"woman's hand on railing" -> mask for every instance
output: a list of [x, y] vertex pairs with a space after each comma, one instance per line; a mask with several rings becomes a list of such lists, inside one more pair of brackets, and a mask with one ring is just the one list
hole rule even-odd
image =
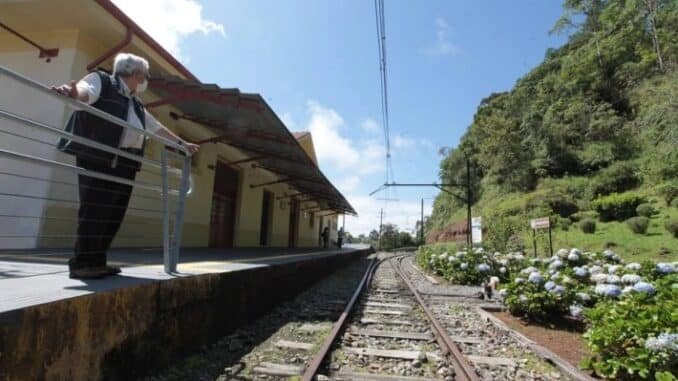
[[71, 98], [78, 99], [79, 97], [79, 93], [77, 87], [77, 81], [71, 81], [71, 83], [69, 84], [65, 84], [58, 86], [53, 86], [50, 88], [60, 94], [67, 96]]
[[191, 155], [195, 154], [200, 149], [200, 145], [191, 143], [190, 142], [186, 142], [185, 145], [186, 149], [190, 152]]

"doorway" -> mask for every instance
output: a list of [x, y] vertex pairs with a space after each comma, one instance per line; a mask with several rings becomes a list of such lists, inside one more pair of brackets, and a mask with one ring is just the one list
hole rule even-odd
[[221, 162], [217, 162], [215, 172], [212, 202], [211, 208], [209, 246], [215, 248], [232, 248], [234, 244], [234, 239], [235, 219], [237, 206], [239, 179], [239, 172]]
[[266, 246], [270, 245], [271, 241], [272, 222], [274, 201], [274, 194], [269, 191], [264, 191], [263, 193], [261, 215], [260, 238], [260, 246]]
[[297, 247], [298, 243], [298, 234], [300, 206], [298, 200], [292, 199], [290, 206], [289, 230], [288, 233], [288, 247], [292, 248]]

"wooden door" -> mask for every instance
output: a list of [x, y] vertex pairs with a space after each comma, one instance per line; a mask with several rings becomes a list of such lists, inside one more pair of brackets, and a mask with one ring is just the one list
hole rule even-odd
[[260, 246], [268, 246], [271, 240], [272, 224], [272, 218], [274, 203], [274, 194], [269, 191], [264, 191], [262, 201], [260, 233]]
[[300, 209], [298, 200], [293, 199], [290, 204], [290, 216], [289, 220], [288, 243], [288, 247], [292, 248], [298, 246], [298, 237], [299, 217]]
[[234, 239], [235, 220], [237, 205], [237, 193], [239, 182], [239, 172], [220, 162], [216, 163], [212, 202], [211, 210], [209, 246], [217, 248], [228, 248], [233, 247]]

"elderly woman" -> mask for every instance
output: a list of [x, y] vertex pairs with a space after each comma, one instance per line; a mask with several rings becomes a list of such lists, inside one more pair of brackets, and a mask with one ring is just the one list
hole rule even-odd
[[[78, 219], [77, 237], [73, 256], [69, 261], [70, 277], [85, 279], [99, 278], [120, 273], [120, 268], [107, 265], [107, 251], [119, 229], [129, 203], [132, 187], [128, 185], [94, 178], [80, 174], [78, 179], [80, 204]], [[122, 53], [115, 56], [112, 76], [104, 72], [93, 72], [78, 81], [52, 88], [57, 92], [83, 102], [126, 121], [134, 127], [147, 130], [159, 136], [169, 139], [187, 147], [194, 154], [200, 146], [182, 140], [146, 111], [138, 96], [148, 87], [149, 65], [146, 59], [127, 53]], [[68, 128], [76, 135], [82, 135], [101, 143], [143, 156], [145, 139], [143, 135], [87, 113], [78, 112], [70, 119]], [[88, 170], [131, 180], [135, 179], [141, 163], [122, 157], [117, 157], [104, 151], [71, 142], [59, 146], [65, 152], [75, 154], [77, 165]]]

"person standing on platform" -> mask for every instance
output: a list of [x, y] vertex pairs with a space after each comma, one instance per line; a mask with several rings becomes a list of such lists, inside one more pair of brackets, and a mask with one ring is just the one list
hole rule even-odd
[[338, 232], [337, 245], [340, 250], [342, 247], [345, 234], [344, 229], [345, 228], [341, 227]]
[[[107, 252], [123, 220], [132, 192], [132, 186], [112, 181], [103, 180], [84, 175], [78, 175], [79, 205], [77, 235], [73, 256], [69, 261], [70, 278], [92, 279], [120, 273], [120, 268], [107, 265]], [[55, 92], [79, 100], [125, 121], [138, 129], [146, 130], [184, 146], [192, 153], [198, 152], [199, 146], [185, 141], [169, 130], [147, 112], [138, 96], [148, 87], [149, 65], [147, 60], [132, 54], [121, 53], [115, 56], [112, 75], [100, 71], [90, 73], [80, 80], [52, 88]], [[115, 147], [136, 155], [144, 156], [145, 136], [85, 112], [74, 112], [66, 128], [75, 135], [81, 135], [108, 146]], [[61, 140], [58, 147], [63, 152], [75, 155], [77, 166], [84, 169], [133, 181], [141, 166], [140, 162], [115, 155], [67, 140]]]
[[326, 226], [323, 230], [322, 234], [323, 246], [325, 249], [329, 248], [329, 242], [330, 234], [329, 227]]

